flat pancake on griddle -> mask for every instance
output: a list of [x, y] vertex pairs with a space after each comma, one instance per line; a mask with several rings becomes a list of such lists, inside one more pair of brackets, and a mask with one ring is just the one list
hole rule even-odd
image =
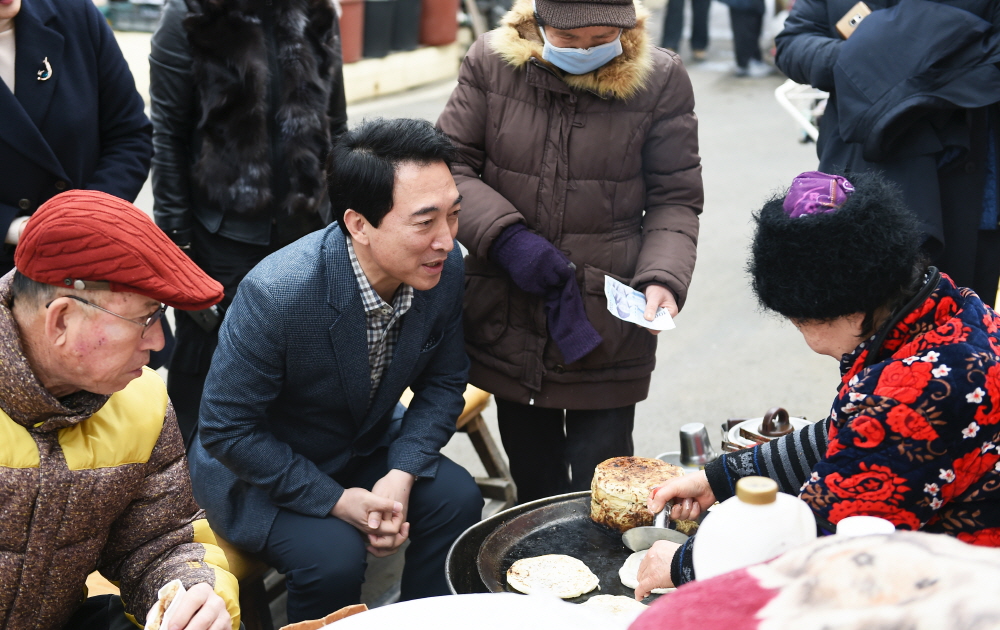
[[544, 593], [553, 594], [564, 599], [570, 599], [592, 591], [599, 586], [599, 579], [583, 562], [570, 556], [559, 554], [546, 555], [524, 558], [513, 563], [507, 573], [507, 583], [512, 588], [525, 594]]

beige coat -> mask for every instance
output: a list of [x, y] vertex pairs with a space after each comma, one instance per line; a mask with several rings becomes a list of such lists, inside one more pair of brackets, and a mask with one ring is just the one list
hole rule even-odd
[[[622, 34], [623, 55], [587, 75], [566, 75], [541, 59], [542, 43], [529, 0], [518, 0], [501, 27], [477, 40], [460, 69], [459, 84], [437, 123], [458, 145], [461, 159], [452, 168], [463, 199], [458, 238], [469, 251], [466, 261], [465, 328], [472, 383], [503, 398], [550, 408], [595, 409], [626, 406], [646, 398], [655, 359], [656, 338], [635, 326], [616, 319], [607, 311], [603, 288], [606, 274], [640, 289], [651, 283], [666, 285], [684, 303], [694, 267], [703, 196], [694, 101], [689, 79], [677, 55], [651, 46], [644, 25], [648, 13], [637, 5], [638, 24]], [[504, 228], [520, 221], [561, 249], [575, 264], [588, 318], [604, 339], [597, 350], [568, 366], [547, 333], [543, 299], [520, 292], [501, 268], [488, 260], [488, 249]]]

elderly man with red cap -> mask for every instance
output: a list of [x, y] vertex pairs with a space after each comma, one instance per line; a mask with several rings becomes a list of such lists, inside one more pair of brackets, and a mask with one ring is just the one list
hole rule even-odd
[[[236, 582], [192, 493], [179, 429], [161, 378], [146, 366], [150, 352], [164, 346], [161, 320], [166, 304], [179, 309], [202, 309], [221, 300], [222, 287], [196, 267], [143, 213], [127, 202], [101, 192], [75, 190], [58, 195], [41, 206], [27, 226], [16, 251], [15, 270], [0, 279], [0, 488], [0, 628], [108, 628], [143, 621], [157, 604], [160, 588], [177, 579], [186, 589], [174, 606], [168, 628], [225, 630], [239, 625]], [[120, 586], [121, 595], [85, 599], [87, 575], [96, 570]]]

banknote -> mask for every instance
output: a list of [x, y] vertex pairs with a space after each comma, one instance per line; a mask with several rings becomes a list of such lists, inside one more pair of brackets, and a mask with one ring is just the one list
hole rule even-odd
[[654, 330], [660, 331], [674, 329], [675, 325], [667, 309], [658, 307], [653, 321], [647, 321], [644, 316], [646, 305], [645, 296], [640, 292], [606, 275], [605, 280], [605, 290], [608, 310], [617, 318]]

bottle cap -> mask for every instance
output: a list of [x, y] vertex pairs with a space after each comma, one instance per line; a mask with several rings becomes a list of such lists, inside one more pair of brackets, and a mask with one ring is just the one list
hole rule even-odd
[[736, 488], [736, 495], [742, 502], [757, 505], [769, 504], [775, 502], [778, 489], [777, 483], [770, 478], [757, 476], [751, 476], [740, 479], [737, 483]]

